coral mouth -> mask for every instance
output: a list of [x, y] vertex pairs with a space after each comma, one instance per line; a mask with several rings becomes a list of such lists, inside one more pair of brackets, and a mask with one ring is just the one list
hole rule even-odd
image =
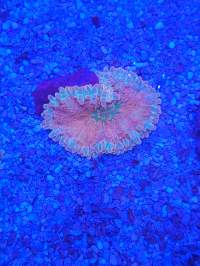
[[116, 115], [120, 112], [121, 104], [121, 103], [122, 102], [118, 101], [114, 103], [113, 103], [105, 108], [103, 107], [96, 108], [91, 114], [91, 117], [97, 122], [101, 121], [102, 122], [110, 121], [114, 119]]

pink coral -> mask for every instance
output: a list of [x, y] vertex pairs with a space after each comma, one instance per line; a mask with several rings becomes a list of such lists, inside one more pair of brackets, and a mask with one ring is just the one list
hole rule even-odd
[[141, 144], [141, 139], [148, 136], [150, 131], [154, 130], [160, 114], [160, 95], [153, 88], [134, 73], [128, 69], [116, 68], [111, 67], [110, 69], [106, 68], [101, 72], [95, 72], [100, 82], [94, 85], [90, 85], [66, 87], [60, 87], [58, 92], [53, 96], [49, 96], [49, 103], [44, 105], [44, 111], [42, 115], [44, 119], [41, 125], [46, 129], [51, 129], [50, 137], [55, 141], [57, 141], [69, 151], [78, 153], [89, 158], [105, 153], [119, 154], [127, 150], [131, 149], [137, 144]]

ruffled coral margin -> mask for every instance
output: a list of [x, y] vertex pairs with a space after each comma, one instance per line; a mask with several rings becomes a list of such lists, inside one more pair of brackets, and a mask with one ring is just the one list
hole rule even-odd
[[44, 105], [44, 112], [41, 114], [44, 119], [42, 123], [43, 128], [52, 130], [49, 137], [63, 146], [69, 151], [89, 158], [93, 158], [104, 153], [119, 154], [131, 149], [136, 145], [141, 143], [141, 139], [148, 136], [151, 131], [155, 129], [155, 126], [158, 121], [161, 111], [160, 104], [161, 102], [159, 93], [146, 82], [141, 79], [138, 75], [126, 69], [110, 67], [110, 69], [106, 68], [101, 72], [96, 73], [99, 79], [99, 83], [94, 85], [77, 86], [69, 87], [61, 87], [55, 96], [49, 96], [49, 103]]

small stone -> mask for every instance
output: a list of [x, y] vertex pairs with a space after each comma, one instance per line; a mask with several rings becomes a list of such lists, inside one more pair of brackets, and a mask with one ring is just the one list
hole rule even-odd
[[24, 67], [22, 65], [19, 69], [20, 73], [24, 73]]
[[193, 72], [188, 72], [187, 75], [187, 76], [190, 81], [193, 77]]
[[12, 22], [11, 25], [13, 29], [17, 29], [18, 27], [18, 23], [14, 22]]
[[169, 187], [167, 187], [166, 190], [168, 193], [172, 193], [173, 192], [173, 188]]
[[0, 159], [2, 159], [3, 158], [5, 154], [5, 150], [1, 149], [0, 150]]
[[158, 30], [165, 28], [164, 27], [164, 25], [162, 21], [158, 21], [160, 22], [157, 22], [156, 26], [155, 24], [155, 29]]
[[101, 260], [99, 260], [101, 264], [105, 264], [106, 266], [106, 260], [102, 258], [99, 259]]
[[104, 198], [103, 201], [104, 203], [108, 203], [109, 201], [109, 196], [106, 194], [104, 194]]
[[76, 0], [76, 4], [77, 8], [78, 9], [82, 8], [83, 4], [81, 1], [82, 0]]
[[192, 56], [195, 56], [196, 55], [196, 51], [194, 50], [192, 50], [191, 53]]
[[107, 54], [108, 51], [107, 50], [103, 45], [101, 48], [101, 51], [105, 54]]
[[195, 197], [192, 197], [191, 201], [195, 203], [198, 203], [198, 200], [197, 196], [193, 196]]
[[27, 16], [25, 19], [24, 17], [23, 24], [28, 24], [29, 22], [29, 18]]
[[128, 29], [133, 29], [134, 27], [133, 22], [131, 21], [129, 21], [127, 25]]
[[41, 126], [40, 125], [36, 125], [33, 130], [35, 132], [39, 132], [41, 130]]
[[97, 16], [93, 16], [92, 19], [92, 23], [96, 28], [100, 27], [100, 18]]
[[11, 49], [6, 49], [6, 53], [7, 55], [11, 54]]
[[73, 21], [72, 21], [67, 24], [68, 28], [72, 28], [76, 27], [76, 23]]
[[137, 68], [142, 68], [148, 66], [148, 62], [134, 62], [134, 64], [136, 67]]
[[24, 62], [22, 62], [24, 66], [28, 66], [29, 65], [29, 61], [25, 60], [22, 61]]
[[139, 160], [135, 159], [131, 161], [131, 164], [134, 166], [138, 165], [140, 163]]
[[54, 179], [55, 178], [51, 175], [47, 175], [47, 180], [49, 181], [53, 181]]
[[60, 163], [55, 169], [54, 172], [57, 174], [60, 172], [63, 167]]
[[89, 169], [88, 171], [86, 171], [85, 175], [88, 179], [91, 175], [91, 171]]
[[3, 23], [2, 28], [4, 30], [8, 30], [9, 29], [11, 25], [9, 21], [7, 21]]
[[53, 69], [53, 73], [57, 74], [58, 73], [60, 72], [60, 68], [57, 67]]
[[4, 22], [8, 19], [9, 15], [9, 11], [5, 9], [0, 9], [0, 21]]
[[118, 265], [117, 259], [116, 256], [112, 255], [110, 257], [110, 264], [113, 265]]
[[80, 19], [85, 19], [85, 14], [84, 13], [80, 13]]
[[113, 191], [113, 198], [115, 199], [119, 199], [123, 196], [124, 190], [125, 189], [121, 186], [117, 186]]
[[21, 209], [28, 212], [28, 213], [32, 212], [32, 205], [27, 202], [22, 202], [20, 206]]
[[162, 208], [162, 213], [163, 217], [166, 217], [168, 214], [168, 210], [167, 205], [164, 205]]
[[117, 180], [121, 182], [124, 178], [125, 177], [121, 174], [117, 174], [116, 177]]
[[171, 49], [175, 48], [176, 45], [174, 41], [170, 41], [168, 45], [170, 49], [171, 47]]
[[171, 101], [171, 104], [174, 105], [176, 104], [176, 98], [174, 96]]
[[134, 223], [135, 221], [135, 217], [133, 211], [130, 209], [128, 209], [128, 213], [127, 216], [128, 214], [128, 219], [130, 223]]
[[103, 249], [103, 245], [101, 241], [97, 241], [97, 245], [98, 249]]
[[13, 72], [9, 74], [9, 77], [12, 78], [16, 78], [17, 76], [18, 75], [14, 72]]

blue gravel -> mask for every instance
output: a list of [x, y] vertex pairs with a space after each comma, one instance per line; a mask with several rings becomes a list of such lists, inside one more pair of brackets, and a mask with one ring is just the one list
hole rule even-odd
[[[0, 266], [49, 266], [103, 266], [107, 265], [128, 266], [200, 266], [200, 181], [200, 89], [200, 53], [199, 21], [200, 11], [200, 1], [192, 0], [94, 1], [79, 0], [73, 1], [58, 0], [52, 1], [27, 1], [9, 0], [0, 2], [0, 169]], [[162, 103], [162, 112], [157, 129], [137, 147], [119, 156], [106, 155], [94, 160], [89, 160], [68, 152], [48, 138], [48, 133], [40, 128], [40, 117], [35, 115], [35, 109], [32, 93], [40, 81], [75, 71], [82, 67], [90, 69], [101, 69], [105, 66], [129, 66], [151, 84], [161, 93]]]

